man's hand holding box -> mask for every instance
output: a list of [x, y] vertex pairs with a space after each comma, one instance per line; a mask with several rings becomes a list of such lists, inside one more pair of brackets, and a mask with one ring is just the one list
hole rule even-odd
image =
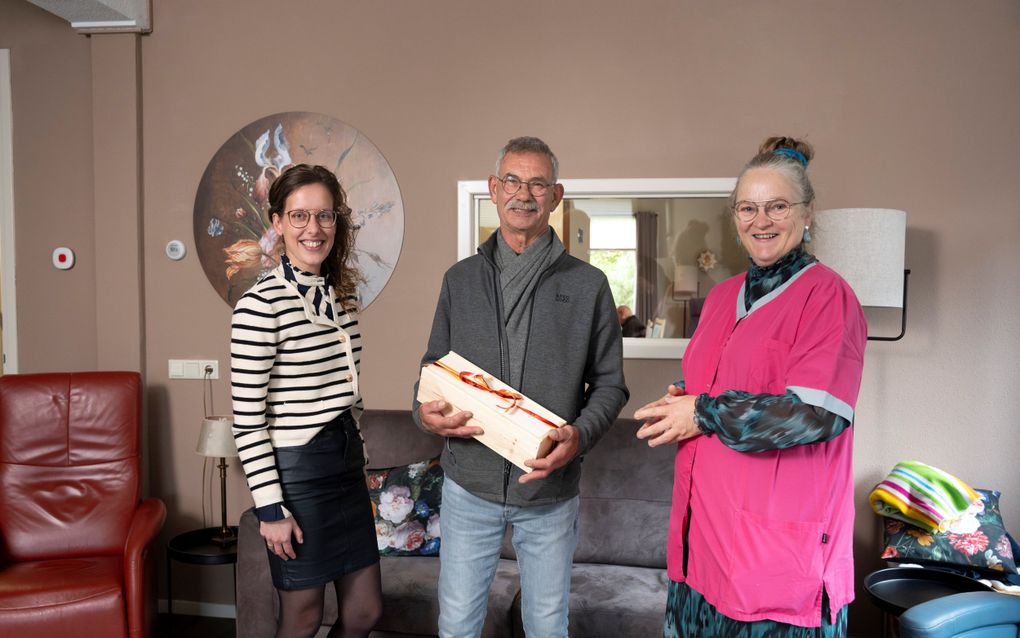
[[443, 399], [449, 406], [449, 414], [468, 412], [472, 415], [464, 425], [482, 429], [473, 437], [528, 473], [533, 470], [524, 461], [544, 458], [551, 451], [559, 437], [550, 435], [565, 424], [564, 420], [455, 353], [451, 352], [439, 360], [423, 367], [417, 398], [422, 403]]

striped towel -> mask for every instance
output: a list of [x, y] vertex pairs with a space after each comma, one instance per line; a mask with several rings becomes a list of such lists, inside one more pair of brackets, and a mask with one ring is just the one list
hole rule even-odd
[[874, 511], [879, 515], [896, 519], [932, 532], [945, 531], [948, 525], [965, 513], [967, 509], [981, 500], [980, 495], [971, 487], [956, 477], [935, 467], [914, 461], [904, 461], [897, 464], [886, 478], [873, 489], [868, 498]]

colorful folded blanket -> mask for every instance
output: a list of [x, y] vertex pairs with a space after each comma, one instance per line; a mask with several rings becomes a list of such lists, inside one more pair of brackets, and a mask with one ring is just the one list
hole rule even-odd
[[948, 525], [959, 518], [973, 505], [981, 501], [981, 497], [974, 489], [956, 477], [935, 467], [914, 461], [904, 461], [896, 464], [890, 474], [873, 489], [868, 498], [876, 514], [896, 519], [932, 532], [945, 531]]

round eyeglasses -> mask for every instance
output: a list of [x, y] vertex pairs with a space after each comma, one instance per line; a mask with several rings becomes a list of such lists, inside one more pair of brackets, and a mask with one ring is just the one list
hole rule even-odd
[[292, 227], [297, 228], [303, 228], [307, 226], [311, 218], [315, 217], [317, 223], [320, 228], [330, 228], [335, 225], [337, 217], [337, 212], [332, 210], [325, 209], [317, 210], [308, 210], [297, 209], [286, 212], [286, 214]]
[[754, 220], [758, 214], [759, 210], [763, 210], [765, 215], [773, 221], [782, 221], [789, 217], [793, 207], [807, 202], [799, 202], [791, 203], [783, 199], [775, 199], [763, 202], [759, 202], [744, 200], [735, 203], [733, 207], [733, 213], [741, 222], [750, 222]]
[[524, 184], [526, 184], [528, 191], [533, 197], [542, 197], [552, 185], [540, 180], [532, 180], [527, 182], [523, 182], [514, 175], [508, 175], [504, 178], [496, 177], [502, 184], [503, 191], [509, 195], [513, 195], [517, 193]]

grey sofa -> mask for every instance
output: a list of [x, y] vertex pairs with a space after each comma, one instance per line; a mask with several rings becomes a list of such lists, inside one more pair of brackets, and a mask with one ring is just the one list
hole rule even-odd
[[[574, 559], [570, 604], [570, 635], [588, 637], [661, 636], [666, 597], [665, 553], [673, 472], [674, 446], [651, 449], [633, 437], [639, 422], [620, 418], [602, 441], [583, 460], [578, 547]], [[381, 559], [384, 613], [373, 637], [437, 636], [438, 610], [436, 591], [439, 569], [439, 558], [419, 556], [388, 556]], [[249, 510], [240, 519], [237, 590], [237, 635], [247, 638], [273, 637], [278, 604], [269, 573], [266, 554], [255, 517]], [[424, 460], [440, 454], [442, 440], [417, 430], [408, 411], [368, 410], [360, 422], [369, 452], [371, 467], [390, 467]], [[519, 576], [508, 534], [490, 593], [487, 615], [482, 635], [487, 638], [505, 638], [524, 635], [520, 620]], [[338, 618], [333, 587], [328, 585], [321, 637]]]

